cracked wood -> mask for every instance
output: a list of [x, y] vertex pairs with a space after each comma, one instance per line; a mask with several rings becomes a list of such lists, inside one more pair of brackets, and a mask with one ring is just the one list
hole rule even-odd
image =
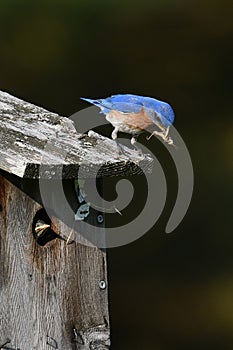
[[[142, 170], [150, 173], [152, 166], [152, 158], [148, 157], [144, 159], [138, 155], [136, 151], [125, 147], [126, 154], [116, 157], [117, 151], [115, 142], [107, 138], [94, 133], [88, 135], [79, 133], [70, 119], [48, 111], [42, 108], [29, 103], [12, 96], [7, 93], [0, 91], [0, 168], [3, 170], [23, 178], [37, 178], [41, 177], [50, 178], [55, 178], [60, 176], [61, 169], [62, 168], [62, 178], [73, 178], [77, 177], [79, 167], [82, 166], [84, 177], [92, 177], [99, 168], [98, 177], [125, 175], [142, 174]], [[40, 172], [39, 169], [40, 165], [46, 165], [46, 171]]]

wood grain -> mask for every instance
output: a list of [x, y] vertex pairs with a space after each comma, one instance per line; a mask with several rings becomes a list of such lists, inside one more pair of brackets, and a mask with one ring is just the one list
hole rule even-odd
[[[10, 342], [5, 348], [16, 350], [48, 350], [53, 348], [62, 350], [87, 349], [105, 350], [109, 348], [109, 333], [108, 296], [106, 262], [106, 256], [105, 251], [92, 247], [79, 244], [75, 242], [67, 245], [65, 241], [60, 239], [55, 239], [43, 247], [36, 243], [32, 233], [32, 222], [35, 214], [42, 206], [0, 175], [0, 202], [2, 209], [0, 215], [0, 346], [9, 338]], [[67, 235], [68, 228], [59, 220], [53, 219], [57, 230]], [[98, 233], [98, 227], [93, 227], [94, 232]]]
[[[103, 247], [105, 242], [104, 219], [100, 224], [97, 219], [100, 213], [91, 208], [84, 229], [82, 233], [82, 221], [78, 227], [69, 227], [70, 218], [64, 220], [58, 215], [51, 216], [51, 229], [59, 236], [40, 247], [33, 235], [33, 219], [41, 208], [45, 198], [42, 198], [41, 181], [45, 183], [44, 192], [48, 200], [46, 208], [57, 206], [66, 215], [65, 200], [60, 200], [61, 185], [68, 194], [68, 203], [72, 208], [71, 213], [72, 219], [77, 209], [77, 197], [73, 190], [74, 179], [78, 178], [78, 171], [82, 170], [82, 177], [87, 182], [98, 176], [103, 184], [103, 177], [140, 174], [152, 171], [153, 161], [151, 157], [141, 158], [137, 152], [124, 147], [126, 154], [117, 155], [116, 143], [91, 131], [88, 135], [77, 132], [71, 119], [63, 117], [0, 91], [0, 348], [11, 350], [47, 350], [51, 349], [70, 350], [107, 350], [110, 345], [110, 332], [108, 306], [108, 293], [106, 252], [96, 246]], [[72, 232], [72, 243], [65, 242]]]
[[[62, 169], [62, 178], [77, 178], [79, 168], [82, 167], [83, 171], [82, 176], [89, 177], [93, 177], [98, 172], [98, 177], [137, 174], [142, 174], [142, 171], [151, 172], [153, 160], [148, 156], [143, 160], [135, 150], [125, 147], [125, 154], [119, 155], [115, 142], [107, 138], [94, 133], [88, 135], [79, 133], [76, 130], [72, 120], [29, 103], [12, 96], [4, 92], [0, 91], [0, 169], [23, 178], [59, 178]], [[40, 165], [44, 165], [44, 171], [40, 171]]]

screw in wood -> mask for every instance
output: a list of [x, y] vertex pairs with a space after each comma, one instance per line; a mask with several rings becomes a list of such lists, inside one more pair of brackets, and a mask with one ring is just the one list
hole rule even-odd
[[104, 219], [103, 215], [101, 214], [100, 213], [97, 217], [97, 221], [99, 224], [103, 223]]
[[100, 289], [104, 290], [106, 287], [106, 282], [103, 280], [102, 279], [99, 283], [99, 285]]

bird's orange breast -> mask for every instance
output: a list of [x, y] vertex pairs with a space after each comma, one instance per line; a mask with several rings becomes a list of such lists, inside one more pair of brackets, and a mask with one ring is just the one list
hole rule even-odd
[[107, 116], [106, 118], [113, 126], [118, 127], [120, 131], [124, 131], [129, 132], [124, 129], [129, 129], [132, 131], [139, 132], [144, 130], [148, 127], [154, 124], [150, 118], [149, 119], [148, 115], [143, 107], [138, 113], [123, 113], [119, 111], [115, 110], [111, 110]]

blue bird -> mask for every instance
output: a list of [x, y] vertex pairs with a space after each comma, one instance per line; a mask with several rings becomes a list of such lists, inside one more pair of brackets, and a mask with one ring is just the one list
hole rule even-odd
[[105, 114], [107, 120], [113, 125], [114, 129], [111, 136], [117, 143], [120, 146], [117, 141], [117, 132], [124, 132], [132, 135], [131, 144], [137, 148], [136, 143], [137, 136], [142, 132], [152, 126], [157, 126], [160, 131], [153, 131], [151, 135], [146, 139], [150, 139], [154, 135], [161, 137], [167, 144], [173, 144], [173, 140], [168, 135], [170, 126], [173, 124], [175, 117], [172, 107], [167, 103], [153, 98], [130, 94], [119, 94], [103, 99], [98, 99], [80, 98], [100, 108], [100, 113]]

